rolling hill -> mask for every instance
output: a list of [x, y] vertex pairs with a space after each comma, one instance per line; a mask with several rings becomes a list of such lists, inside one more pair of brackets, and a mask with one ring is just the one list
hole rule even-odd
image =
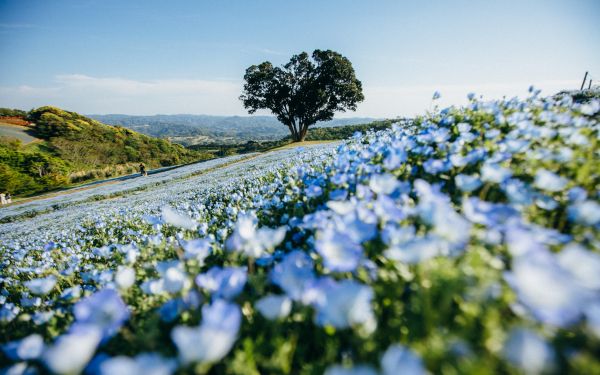
[[[122, 126], [151, 136], [169, 139], [171, 141], [185, 145], [220, 144], [238, 144], [250, 141], [269, 141], [278, 140], [290, 134], [288, 129], [273, 116], [218, 116], [182, 114], [172, 115], [136, 116], [116, 114], [106, 115], [88, 115], [92, 118], [107, 124]], [[373, 121], [373, 118], [343, 118], [319, 123], [314, 127], [326, 127], [362, 124]]]
[[[212, 155], [188, 149], [163, 139], [154, 138], [123, 127], [110, 126], [76, 113], [67, 111], [54, 107], [46, 106], [31, 111], [25, 115], [11, 113], [6, 110], [1, 111], [0, 120], [10, 118], [12, 122], [3, 124], [0, 136], [0, 191], [7, 191], [15, 195], [25, 195], [38, 193], [90, 180], [127, 174], [136, 171], [140, 161], [150, 168], [173, 165], [211, 158]], [[14, 126], [15, 119], [22, 121], [27, 126]]]

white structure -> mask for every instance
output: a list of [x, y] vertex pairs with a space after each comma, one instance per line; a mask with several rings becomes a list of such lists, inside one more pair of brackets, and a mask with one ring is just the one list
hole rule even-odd
[[0, 193], [0, 205], [4, 205], [9, 203], [6, 199], [5, 195], [4, 193]]

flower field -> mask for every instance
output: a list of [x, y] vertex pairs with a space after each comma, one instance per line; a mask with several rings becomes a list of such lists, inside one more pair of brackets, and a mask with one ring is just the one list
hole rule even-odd
[[169, 374], [173, 373], [258, 374], [479, 374], [600, 373], [600, 147], [600, 100], [576, 104], [570, 96], [543, 98], [533, 89], [530, 98], [483, 101], [471, 96], [466, 107], [435, 110], [409, 123], [396, 124], [391, 130], [358, 134], [343, 143], [276, 151], [205, 174], [176, 180], [111, 199], [81, 202], [44, 214], [0, 225], [0, 363], [10, 373]]

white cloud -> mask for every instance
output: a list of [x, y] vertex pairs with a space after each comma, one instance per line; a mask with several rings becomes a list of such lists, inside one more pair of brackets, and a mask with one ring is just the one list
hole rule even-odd
[[122, 78], [101, 78], [78, 74], [56, 75], [53, 87], [33, 87], [29, 86], [9, 87], [0, 87], [0, 102], [5, 106], [27, 109], [44, 105], [52, 105], [83, 113], [125, 113], [129, 114], [184, 113], [228, 114], [246, 114], [238, 98], [242, 88], [241, 82], [221, 80], [195, 80], [171, 79], [140, 81]]
[[[10, 107], [28, 109], [45, 105], [53, 105], [82, 113], [170, 114], [183, 113], [222, 115], [243, 115], [247, 114], [238, 98], [242, 90], [243, 82], [234, 80], [207, 80], [161, 79], [144, 81], [122, 78], [102, 78], [79, 74], [55, 76], [55, 84], [50, 87], [35, 87], [24, 85], [16, 87], [0, 87], [0, 105]], [[470, 91], [489, 99], [525, 95], [530, 84], [543, 90], [543, 94], [553, 94], [564, 89], [576, 89], [580, 82], [571, 80], [556, 80], [554, 81], [497, 83], [466, 85], [431, 85], [390, 87], [374, 86], [364, 83], [365, 101], [360, 104], [357, 111], [340, 114], [335, 117], [352, 117], [356, 116], [383, 117], [410, 116], [421, 113], [431, 107], [431, 98], [434, 91], [440, 91], [443, 97], [436, 103], [441, 106], [466, 104], [466, 96]]]

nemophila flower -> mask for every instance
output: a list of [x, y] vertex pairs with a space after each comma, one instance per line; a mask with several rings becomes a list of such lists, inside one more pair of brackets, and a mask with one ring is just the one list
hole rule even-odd
[[216, 300], [210, 305], [205, 305], [202, 310], [202, 321], [201, 325], [197, 327], [177, 326], [171, 332], [171, 337], [178, 350], [180, 360], [185, 364], [198, 362], [203, 363], [209, 363], [219, 361], [228, 353], [235, 342], [241, 321], [241, 311], [237, 305], [220, 300]]
[[504, 204], [487, 202], [475, 197], [472, 197], [467, 199], [463, 200], [462, 211], [467, 219], [474, 223], [482, 224], [490, 227], [494, 227], [502, 225], [506, 223], [510, 220], [518, 216], [518, 211], [510, 206]]
[[231, 236], [227, 239], [226, 244], [228, 249], [241, 252], [251, 257], [258, 258], [267, 251], [271, 250], [281, 243], [285, 237], [286, 233], [286, 227], [281, 227], [276, 229], [266, 228], [256, 228], [256, 219], [249, 215], [240, 215], [235, 225], [235, 228]]
[[384, 251], [385, 258], [399, 262], [409, 264], [417, 264], [439, 255], [446, 254], [449, 252], [447, 242], [434, 235], [426, 235], [421, 237], [417, 237], [389, 247], [389, 248]]
[[584, 201], [587, 197], [587, 191], [584, 189], [578, 186], [577, 186], [568, 190], [567, 195], [569, 200], [573, 202], [579, 202]]
[[73, 310], [76, 322], [75, 326], [93, 326], [99, 329], [104, 339], [112, 337], [129, 318], [130, 314], [129, 309], [116, 290], [110, 289], [103, 289], [76, 303]]
[[226, 267], [222, 268], [214, 266], [205, 273], [201, 274], [196, 277], [196, 284], [200, 287], [205, 289], [211, 293], [214, 298], [220, 298], [231, 299], [237, 296], [243, 289], [246, 283], [247, 277], [247, 272], [245, 267]]
[[516, 328], [512, 330], [508, 339], [505, 343], [502, 354], [510, 363], [527, 374], [538, 374], [547, 373], [554, 369], [554, 365], [555, 355], [553, 350], [546, 340], [536, 333], [530, 330], [522, 328]]
[[117, 271], [115, 275], [115, 282], [118, 288], [123, 289], [127, 289], [132, 286], [135, 282], [135, 271], [133, 268], [120, 266]]
[[596, 338], [600, 338], [600, 302], [597, 301], [592, 303], [585, 307], [584, 312], [587, 327], [589, 328], [592, 334], [596, 336]]
[[207, 239], [195, 239], [188, 241], [181, 241], [182, 248], [184, 249], [186, 259], [196, 259], [202, 264], [205, 258], [211, 253], [212, 249], [212, 243]]
[[99, 366], [99, 375], [169, 375], [175, 372], [177, 368], [177, 362], [173, 359], [167, 359], [156, 353], [142, 353], [133, 358], [123, 356], [119, 356], [103, 360]]
[[33, 294], [38, 295], [45, 295], [49, 293], [54, 287], [57, 281], [56, 276], [52, 275], [46, 277], [25, 281], [24, 284]]
[[600, 291], [600, 254], [586, 250], [582, 245], [572, 243], [566, 246], [561, 252], [556, 255], [558, 262], [562, 267], [570, 272], [577, 283], [583, 287], [592, 290]]
[[488, 182], [497, 183], [501, 183], [512, 176], [512, 172], [510, 169], [503, 167], [499, 165], [485, 162], [481, 169], [481, 177], [483, 181]]
[[42, 355], [44, 348], [44, 342], [42, 337], [38, 334], [32, 334], [18, 341], [13, 341], [3, 345], [2, 349], [7, 356], [14, 360], [34, 360], [38, 358]]
[[540, 189], [552, 192], [560, 191], [564, 189], [569, 180], [545, 169], [537, 169], [535, 176], [534, 186]]
[[197, 227], [197, 222], [196, 222], [186, 214], [181, 213], [175, 210], [169, 206], [164, 206], [161, 211], [161, 215], [162, 221], [168, 224], [184, 229], [191, 230], [195, 230]]
[[337, 271], [342, 272], [353, 271], [358, 265], [363, 255], [362, 247], [351, 239], [348, 235], [331, 228], [327, 228], [316, 233], [315, 249], [323, 259], [325, 267], [332, 271]]
[[385, 173], [387, 174], [380, 174], [372, 176], [369, 180], [369, 186], [371, 190], [377, 194], [382, 194], [389, 195], [393, 193], [396, 189], [400, 187], [400, 184], [398, 180], [395, 176]]
[[436, 100], [440, 98], [441, 96], [441, 94], [437, 91], [435, 91], [432, 97], [433, 100]]
[[292, 299], [297, 300], [301, 298], [307, 283], [311, 282], [315, 278], [313, 260], [305, 253], [298, 250], [294, 250], [286, 255], [280, 263], [276, 264], [270, 274], [270, 278], [273, 283], [278, 286]]
[[419, 356], [410, 349], [404, 346], [397, 344], [392, 345], [386, 350], [381, 359], [381, 363], [382, 375], [392, 375], [401, 374], [418, 375], [427, 373], [423, 362]]
[[324, 297], [316, 302], [316, 323], [321, 326], [325, 326], [329, 325], [338, 328], [345, 328], [357, 325], [363, 326], [367, 331], [372, 332], [376, 327], [377, 323], [374, 316], [371, 304], [373, 297], [373, 292], [370, 287], [359, 283], [353, 280], [344, 280], [337, 282], [332, 282], [320, 285]]
[[582, 309], [590, 298], [590, 292], [579, 286], [570, 273], [561, 267], [552, 253], [546, 250], [540, 249], [525, 254], [515, 259], [511, 271], [504, 274], [504, 278], [515, 291], [521, 303], [528, 308], [532, 315], [541, 322], [560, 327], [564, 327], [574, 323], [580, 318]]
[[187, 273], [184, 271], [182, 263], [177, 261], [158, 262], [157, 269], [161, 276], [163, 290], [169, 293], [177, 293], [185, 288], [189, 287], [190, 283]]
[[402, 166], [406, 162], [408, 158], [408, 153], [403, 149], [399, 148], [395, 148], [391, 150], [390, 149], [388, 155], [384, 159], [383, 164], [386, 169], [391, 171], [397, 169]]
[[456, 185], [461, 191], [466, 192], [471, 192], [479, 188], [483, 184], [478, 176], [461, 174], [455, 175], [455, 181]]
[[528, 184], [522, 181], [517, 179], [512, 178], [505, 181], [501, 184], [501, 188], [507, 196], [510, 202], [514, 205], [523, 206], [531, 205], [535, 197], [535, 196]]
[[305, 195], [309, 198], [314, 198], [322, 195], [323, 194], [323, 190], [320, 186], [316, 185], [309, 185], [305, 190]]
[[198, 292], [193, 291], [189, 291], [188, 293], [181, 297], [174, 298], [167, 301], [160, 307], [158, 311], [160, 316], [162, 320], [167, 322], [171, 322], [178, 318], [181, 313], [187, 310], [195, 309], [199, 306], [202, 299]]
[[569, 219], [577, 223], [585, 225], [594, 226], [600, 224], [600, 204], [595, 201], [589, 200], [583, 200], [575, 203], [569, 206], [567, 210]]
[[102, 338], [102, 333], [100, 329], [94, 326], [88, 325], [81, 325], [58, 337], [55, 342], [44, 351], [42, 358], [47, 368], [54, 373], [61, 374], [69, 374], [80, 373], [91, 359]]
[[10, 322], [19, 314], [20, 310], [20, 308], [13, 303], [4, 303], [0, 308], [0, 321], [5, 322]]
[[258, 300], [255, 304], [256, 309], [266, 318], [272, 320], [284, 318], [288, 316], [291, 311], [292, 305], [292, 301], [289, 297], [285, 296], [275, 295], [268, 295]]
[[450, 162], [446, 160], [436, 159], [427, 159], [423, 164], [424, 171], [430, 174], [438, 174], [450, 170], [452, 166]]
[[324, 375], [378, 375], [377, 371], [372, 367], [367, 365], [358, 365], [351, 367], [347, 367], [340, 365], [331, 365], [325, 371]]

